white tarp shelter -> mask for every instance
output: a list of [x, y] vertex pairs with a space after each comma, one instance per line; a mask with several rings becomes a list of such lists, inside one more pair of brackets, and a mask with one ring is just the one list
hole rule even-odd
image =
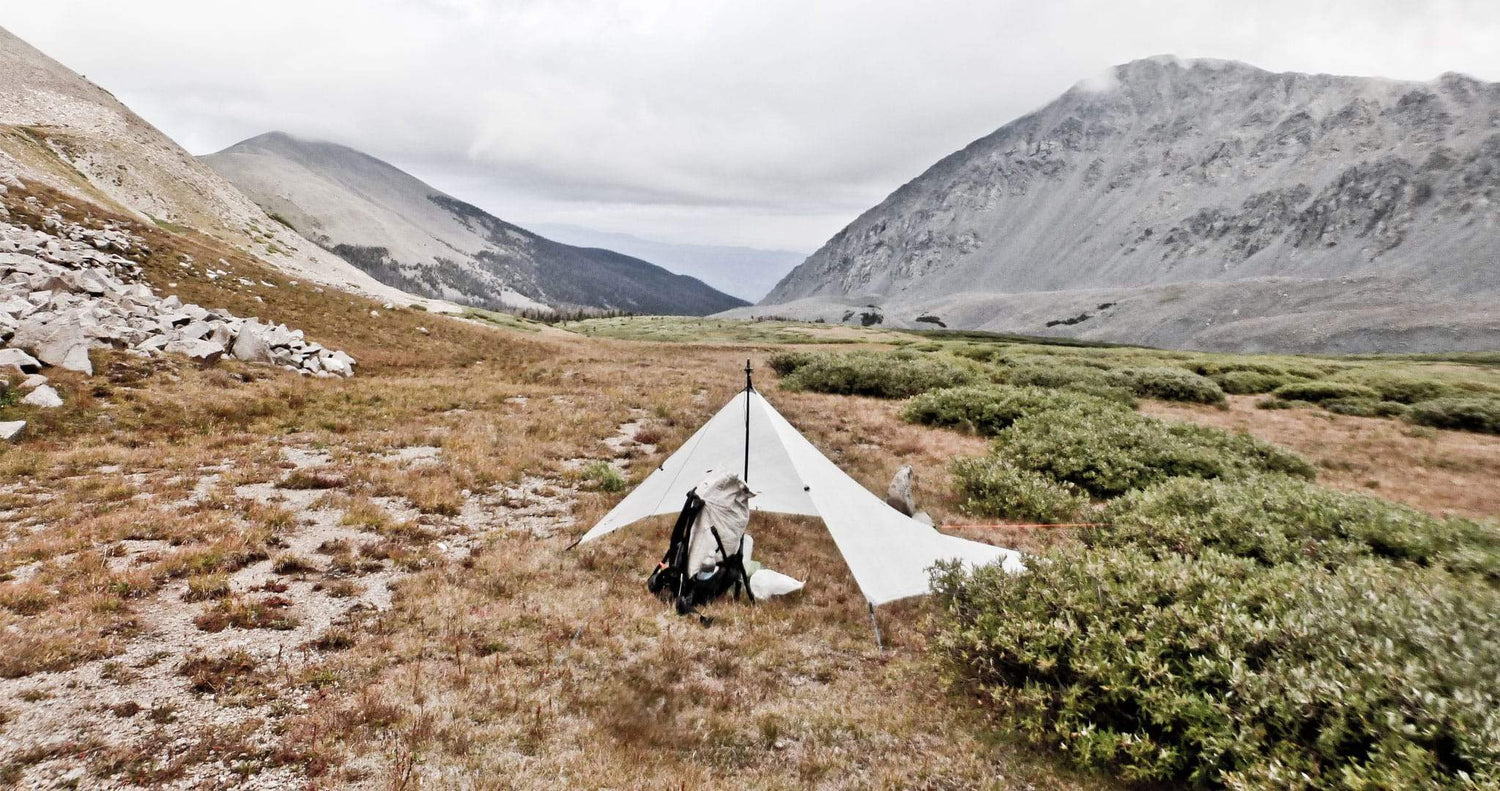
[[689, 490], [711, 472], [732, 472], [742, 475], [754, 493], [749, 506], [756, 511], [821, 517], [865, 597], [872, 606], [929, 592], [928, 568], [941, 560], [961, 560], [973, 565], [999, 562], [1010, 572], [1024, 569], [1017, 552], [940, 533], [894, 509], [842, 471], [784, 419], [755, 389], [748, 387], [720, 411], [577, 542], [589, 542], [648, 516], [680, 512]]

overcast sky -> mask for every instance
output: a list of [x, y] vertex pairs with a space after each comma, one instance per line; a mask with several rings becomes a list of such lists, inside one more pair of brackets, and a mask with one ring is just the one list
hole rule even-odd
[[1428, 80], [1447, 70], [1500, 81], [1500, 0], [1189, 0], [1181, 2], [1042, 0], [974, 2], [814, 0], [489, 1], [481, 0], [0, 0], [0, 24], [108, 89], [195, 154], [208, 153], [272, 128], [361, 148], [513, 222], [563, 222], [669, 241], [813, 250], [846, 223], [940, 158], [1113, 64], [1160, 53], [1237, 59], [1275, 70], [1317, 71]]

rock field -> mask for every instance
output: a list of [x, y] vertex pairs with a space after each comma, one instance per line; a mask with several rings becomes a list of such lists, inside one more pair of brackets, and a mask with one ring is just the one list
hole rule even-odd
[[[46, 409], [64, 403], [42, 372], [48, 366], [93, 375], [90, 349], [111, 346], [138, 355], [181, 354], [203, 365], [211, 365], [226, 356], [243, 361], [276, 365], [300, 374], [324, 377], [353, 375], [355, 361], [350, 355], [307, 340], [300, 330], [182, 302], [177, 296], [159, 297], [142, 278], [140, 266], [125, 255], [150, 253], [141, 238], [111, 223], [94, 229], [66, 221], [56, 212], [45, 215], [45, 231], [13, 225], [0, 215], [0, 373], [26, 376], [18, 387], [28, 392], [21, 402]], [[25, 425], [0, 424], [0, 440], [18, 435]], [[184, 255], [179, 265], [190, 268], [198, 265]], [[7, 387], [0, 377], [0, 393]]]

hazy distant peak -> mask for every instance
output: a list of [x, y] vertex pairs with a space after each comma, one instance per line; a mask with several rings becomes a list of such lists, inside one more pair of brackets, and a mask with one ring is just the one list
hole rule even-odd
[[606, 249], [582, 249], [554, 242], [506, 222], [473, 205], [445, 194], [385, 161], [335, 142], [305, 140], [278, 130], [250, 138], [202, 159], [269, 211], [313, 241], [388, 284], [422, 295], [491, 308], [563, 307], [581, 305], [643, 313], [710, 313], [744, 303], [695, 279], [678, 275], [647, 262]]

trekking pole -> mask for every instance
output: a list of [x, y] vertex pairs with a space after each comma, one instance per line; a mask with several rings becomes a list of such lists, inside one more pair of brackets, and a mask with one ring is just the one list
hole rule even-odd
[[745, 392], [746, 396], [745, 431], [743, 476], [742, 480], [748, 484], [748, 473], [750, 430], [750, 410], [751, 404], [750, 400], [753, 389], [751, 360], [747, 359], [745, 368], [746, 380]]

